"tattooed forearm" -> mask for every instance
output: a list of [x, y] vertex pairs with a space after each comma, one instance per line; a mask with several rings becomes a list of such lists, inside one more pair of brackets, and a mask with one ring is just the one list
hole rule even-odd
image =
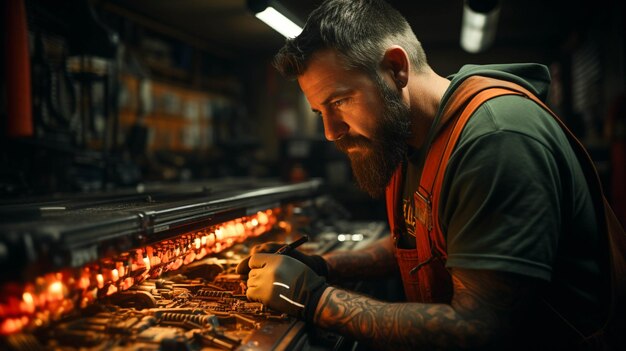
[[477, 321], [472, 323], [461, 319], [450, 305], [431, 305], [412, 303], [385, 303], [339, 289], [332, 289], [321, 302], [322, 306], [318, 310], [317, 320], [320, 326], [337, 331], [342, 334], [351, 336], [358, 340], [368, 341], [379, 349], [399, 350], [404, 349], [417, 349], [421, 347], [428, 350], [445, 349], [447, 345], [468, 345], [467, 336], [476, 331], [486, 329]]
[[397, 271], [396, 263], [393, 251], [393, 245], [391, 239], [387, 237], [379, 240], [368, 248], [358, 251], [338, 251], [324, 256], [329, 266], [330, 276], [330, 280], [347, 279], [366, 279], [380, 277], [390, 274]]
[[316, 310], [315, 320], [318, 325], [375, 345], [377, 349], [415, 349], [438, 350], [461, 349], [485, 349], [494, 348], [498, 341], [506, 338], [506, 333], [510, 328], [510, 321], [516, 311], [525, 306], [521, 301], [529, 301], [529, 286], [497, 277], [465, 277], [460, 273], [455, 279], [455, 294], [451, 305], [410, 303], [386, 303], [367, 297], [335, 288], [328, 289], [322, 298]]

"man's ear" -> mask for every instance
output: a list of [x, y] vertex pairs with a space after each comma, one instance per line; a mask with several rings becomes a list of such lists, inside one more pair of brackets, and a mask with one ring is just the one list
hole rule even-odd
[[382, 67], [384, 72], [390, 75], [398, 89], [404, 88], [408, 83], [410, 68], [410, 61], [407, 53], [401, 46], [393, 45], [386, 50], [382, 60]]

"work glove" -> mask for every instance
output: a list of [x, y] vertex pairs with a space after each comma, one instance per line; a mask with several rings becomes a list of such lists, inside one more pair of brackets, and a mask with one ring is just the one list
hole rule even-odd
[[[328, 266], [326, 261], [322, 256], [316, 255], [308, 255], [296, 249], [294, 249], [285, 254], [305, 264], [310, 268], [318, 275], [328, 278]], [[279, 249], [284, 246], [284, 244], [275, 242], [270, 242], [254, 246], [251, 250], [251, 254], [260, 253], [274, 253]], [[248, 263], [250, 256], [248, 256], [239, 263], [236, 269], [237, 274], [247, 275], [250, 270]]]
[[262, 253], [252, 255], [248, 262], [250, 270], [248, 276], [246, 297], [250, 300], [260, 302], [273, 309], [307, 321], [312, 321], [315, 310], [324, 291], [328, 285], [325, 279], [317, 274], [305, 264], [287, 255], [267, 254]]

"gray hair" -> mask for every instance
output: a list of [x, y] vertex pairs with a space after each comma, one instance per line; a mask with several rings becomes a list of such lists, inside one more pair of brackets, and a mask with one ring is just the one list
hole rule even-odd
[[427, 66], [426, 54], [405, 18], [396, 10], [383, 0], [326, 0], [310, 14], [302, 32], [297, 38], [287, 39], [284, 45], [274, 58], [274, 66], [285, 76], [289, 78], [296, 78], [305, 71], [308, 61], [314, 53], [324, 49], [333, 49], [342, 57], [348, 69], [357, 69], [368, 73], [372, 75], [377, 74], [377, 70], [386, 49], [392, 45], [399, 45], [407, 52], [413, 71], [418, 72]]

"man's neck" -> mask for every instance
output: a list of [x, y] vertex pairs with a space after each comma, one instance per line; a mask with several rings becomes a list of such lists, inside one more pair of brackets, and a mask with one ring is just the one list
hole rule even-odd
[[432, 69], [428, 68], [423, 72], [412, 74], [408, 84], [408, 89], [411, 112], [413, 117], [411, 136], [407, 143], [414, 148], [420, 148], [424, 142], [439, 108], [443, 96], [450, 84], [449, 80], [436, 74]]

